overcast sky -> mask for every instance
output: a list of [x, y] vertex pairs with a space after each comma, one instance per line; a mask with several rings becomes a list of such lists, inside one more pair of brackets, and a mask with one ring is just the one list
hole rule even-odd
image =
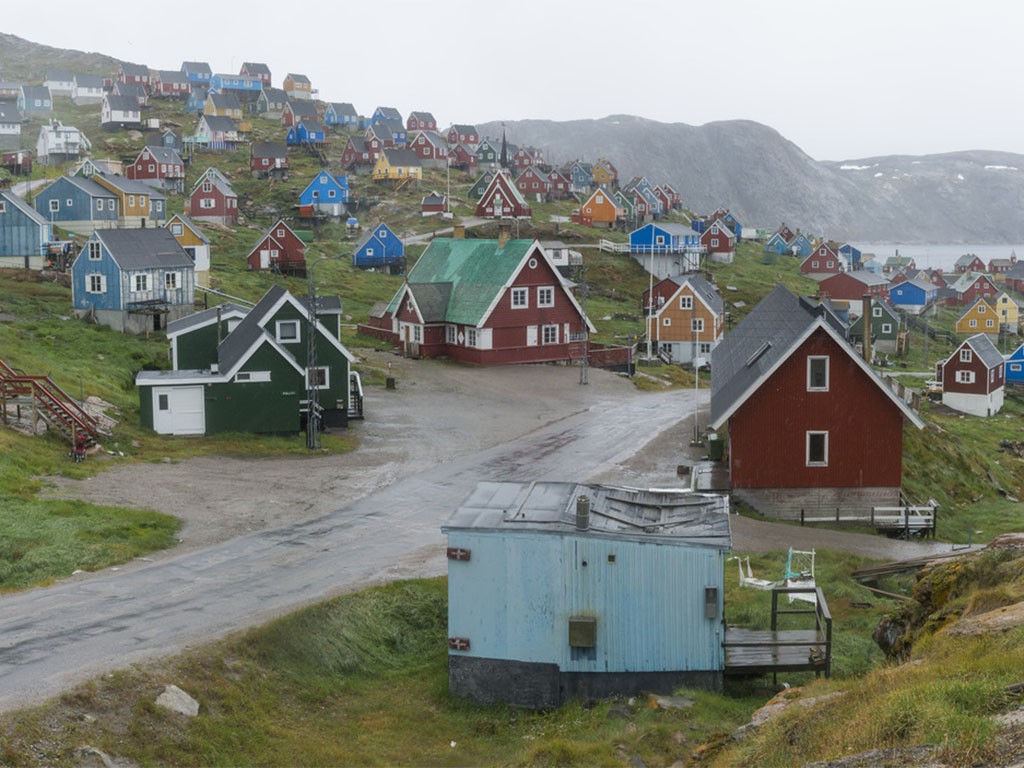
[[1024, 4], [1006, 0], [535, 0], [502, 2], [405, 0], [209, 1], [180, 0], [164, 5], [123, 0], [49, 0], [44, 15], [34, 3], [6, 1], [0, 19], [0, 31], [55, 47], [99, 52], [156, 69], [178, 69], [183, 60], [207, 60], [215, 72], [237, 73], [243, 60], [268, 63], [277, 87], [288, 71], [308, 75], [322, 100], [351, 102], [362, 115], [381, 105], [432, 112], [441, 125], [531, 118], [565, 120], [632, 114], [660, 121], [699, 125], [716, 120], [749, 119], [771, 126], [817, 160], [842, 160], [890, 154], [924, 154], [982, 148], [1024, 153], [1020, 65]]

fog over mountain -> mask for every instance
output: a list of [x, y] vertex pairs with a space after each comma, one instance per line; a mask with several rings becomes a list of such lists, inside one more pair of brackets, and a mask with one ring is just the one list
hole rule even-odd
[[[770, 127], [746, 120], [713, 122], [700, 126], [661, 123], [633, 116], [616, 115], [601, 119], [560, 122], [533, 120], [503, 122], [510, 143], [543, 148], [549, 161], [610, 159], [617, 167], [622, 181], [643, 173], [654, 183], [670, 181], [682, 195], [685, 205], [700, 214], [724, 206], [733, 211], [744, 224], [775, 229], [781, 222], [835, 239], [858, 241], [1001, 243], [1024, 243], [1024, 155], [981, 150], [924, 156], [889, 156], [833, 162], [818, 162]], [[477, 125], [482, 135], [501, 138], [502, 122]]]

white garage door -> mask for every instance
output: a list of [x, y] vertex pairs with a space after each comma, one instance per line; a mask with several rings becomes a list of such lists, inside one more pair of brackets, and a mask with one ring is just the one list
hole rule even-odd
[[205, 428], [204, 388], [200, 386], [190, 386], [186, 387], [153, 387], [153, 418], [154, 430], [161, 434], [204, 434]]

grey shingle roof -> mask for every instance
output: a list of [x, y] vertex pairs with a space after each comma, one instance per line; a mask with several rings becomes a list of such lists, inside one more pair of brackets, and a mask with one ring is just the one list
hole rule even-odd
[[139, 112], [140, 110], [138, 99], [134, 96], [120, 95], [111, 93], [106, 95], [107, 104], [111, 111], [128, 112]]
[[289, 73], [286, 78], [290, 80], [295, 83], [301, 83], [308, 84], [311, 82], [308, 77], [302, 74], [297, 74]]
[[420, 167], [422, 163], [418, 155], [412, 150], [388, 148], [383, 151], [387, 158], [389, 165], [393, 166], [416, 167]]
[[110, 184], [120, 192], [128, 194], [139, 194], [148, 195], [151, 200], [156, 200], [167, 199], [165, 195], [155, 188], [147, 185], [140, 181], [133, 180], [117, 175], [102, 174], [103, 180]]
[[80, 88], [103, 88], [103, 78], [97, 75], [83, 74], [75, 74], [75, 83]]
[[714, 286], [705, 278], [701, 275], [697, 273], [673, 276], [669, 278], [680, 287], [689, 284], [694, 290], [716, 315], [722, 315], [724, 308], [724, 303]]
[[204, 115], [203, 118], [211, 131], [232, 132], [238, 130], [238, 125], [234, 119], [226, 116], [210, 115]]
[[174, 148], [161, 145], [147, 145], [146, 147], [154, 158], [156, 162], [170, 164], [183, 164], [183, 161], [179, 153]]
[[251, 75], [270, 75], [269, 67], [265, 63], [253, 62], [244, 62], [242, 68], [247, 71]]
[[193, 267], [193, 262], [174, 237], [168, 230], [161, 228], [145, 228], [143, 229], [121, 229], [97, 230], [95, 234], [104, 243], [114, 260], [122, 270], [158, 268]]
[[249, 312], [249, 308], [238, 305], [231, 302], [225, 302], [218, 305], [169, 322], [167, 326], [167, 334], [171, 336], [193, 328], [198, 327], [215, 320], [219, 312], [222, 319], [231, 316], [244, 316]]
[[970, 337], [965, 341], [983, 362], [987, 368], [995, 368], [1004, 363], [1004, 358], [997, 348], [986, 334], [977, 334]]
[[18, 109], [15, 101], [7, 100], [0, 100], [0, 122], [12, 124], [19, 124], [23, 122], [23, 118], [21, 113]]
[[24, 200], [8, 190], [0, 190], [0, 198], [13, 207], [16, 208], [31, 219], [38, 225], [45, 225], [47, 222], [44, 217]]
[[303, 100], [289, 101], [289, 106], [292, 113], [296, 118], [316, 117], [318, 113], [315, 104]]
[[414, 284], [410, 283], [409, 288], [414, 297], [423, 319], [424, 323], [435, 323], [444, 321], [446, 316], [453, 288], [452, 283], [436, 283]]
[[254, 157], [263, 158], [263, 157], [274, 158], [287, 156], [287, 146], [278, 142], [254, 142], [251, 147], [251, 152]]
[[263, 319], [285, 294], [285, 289], [278, 285], [273, 285], [239, 324], [221, 343], [218, 350], [220, 371], [225, 372], [231, 370], [258, 339], [263, 335], [264, 331], [260, 324]]

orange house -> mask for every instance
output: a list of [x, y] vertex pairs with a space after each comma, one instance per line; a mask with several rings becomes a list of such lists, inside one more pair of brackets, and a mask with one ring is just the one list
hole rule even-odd
[[619, 219], [625, 216], [625, 211], [604, 188], [598, 188], [590, 197], [573, 215], [573, 221], [588, 226], [604, 226], [611, 229]]
[[711, 352], [723, 337], [725, 322], [724, 303], [714, 286], [699, 273], [669, 276], [655, 285], [651, 291], [644, 291], [643, 305], [653, 349], [674, 363], [693, 363], [696, 359], [698, 366], [710, 361]]
[[957, 334], [972, 335], [980, 333], [997, 335], [1000, 327], [1000, 318], [995, 308], [983, 298], [979, 298], [958, 318], [955, 328]]

